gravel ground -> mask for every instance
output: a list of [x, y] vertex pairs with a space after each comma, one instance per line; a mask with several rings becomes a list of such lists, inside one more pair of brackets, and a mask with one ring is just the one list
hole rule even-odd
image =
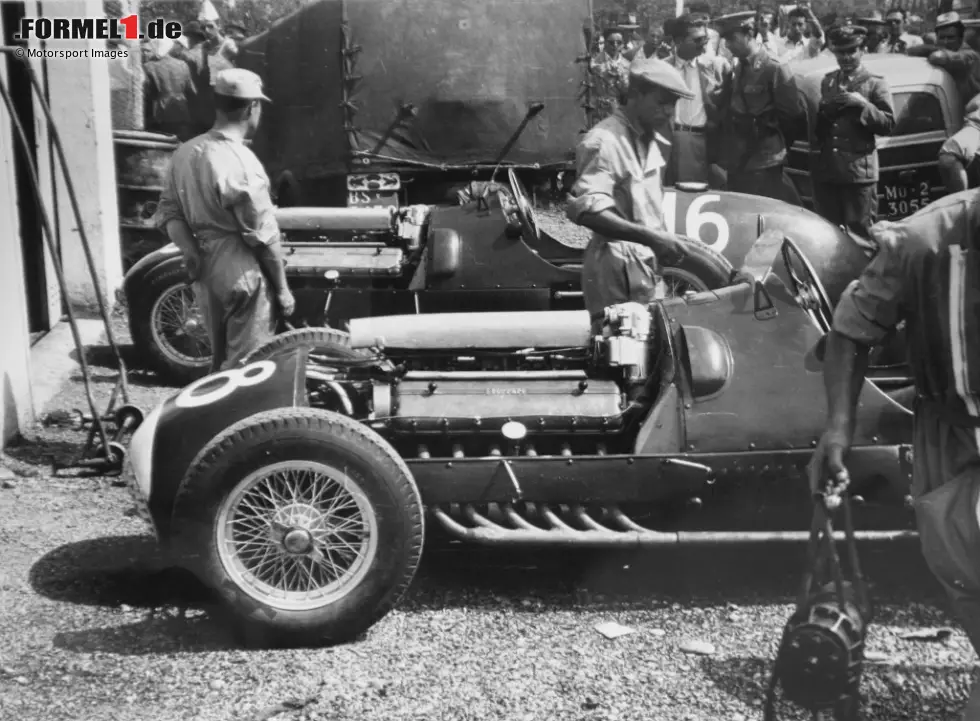
[[[131, 505], [125, 490], [106, 478], [51, 472], [51, 459], [66, 461], [76, 454], [84, 435], [76, 430], [37, 428], [26, 442], [8, 449], [0, 497], [0, 638], [0, 718], [20, 721], [70, 719], [99, 720], [403, 719], [640, 720], [760, 719], [762, 694], [776, 645], [797, 587], [802, 549], [739, 548], [630, 554], [571, 551], [547, 554], [466, 548], [430, 550], [406, 601], [358, 642], [334, 649], [247, 651], [236, 648], [196, 583], [166, 569], [144, 524], [126, 514]], [[973, 673], [973, 653], [958, 626], [941, 642], [902, 640], [902, 633], [951, 625], [942, 598], [912, 543], [863, 547], [864, 558], [879, 606], [869, 638], [864, 707], [866, 719], [952, 720], [965, 699]], [[147, 374], [133, 372], [133, 401], [147, 410], [171, 392]], [[114, 376], [105, 348], [91, 349], [98, 401], [105, 405]], [[58, 402], [65, 409], [84, 406], [79, 382], [71, 381]], [[603, 621], [632, 628], [632, 633], [609, 641], [594, 630]], [[686, 654], [681, 647], [692, 641], [711, 644], [709, 655]], [[804, 718], [787, 708], [781, 719]]]

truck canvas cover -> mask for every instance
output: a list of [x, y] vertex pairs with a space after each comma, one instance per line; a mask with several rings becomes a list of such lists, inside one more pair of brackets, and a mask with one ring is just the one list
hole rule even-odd
[[252, 147], [273, 176], [288, 168], [299, 180], [364, 172], [485, 165], [493, 163], [534, 103], [544, 103], [544, 110], [534, 116], [507, 157], [507, 163], [519, 166], [563, 166], [574, 159], [574, 149], [589, 120], [584, 106], [588, 100], [585, 28], [590, 28], [590, 0], [320, 0], [285, 18], [243, 44], [237, 64], [261, 75], [270, 100]]

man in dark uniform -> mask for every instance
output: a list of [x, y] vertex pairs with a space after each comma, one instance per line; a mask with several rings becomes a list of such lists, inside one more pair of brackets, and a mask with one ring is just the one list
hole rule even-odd
[[863, 27], [867, 32], [864, 47], [866, 53], [873, 53], [884, 52], [883, 48], [887, 34], [885, 30], [886, 23], [880, 11], [875, 10], [863, 17], [855, 18], [854, 24]]
[[[871, 230], [879, 249], [860, 277], [843, 292], [834, 316], [832, 331], [818, 348], [817, 356], [824, 355], [824, 375], [828, 407], [827, 426], [808, 468], [811, 491], [822, 491], [829, 480], [843, 481], [847, 453], [853, 438], [856, 408], [864, 382], [870, 347], [881, 344], [903, 320], [906, 324], [907, 351], [916, 390], [911, 488], [923, 557], [946, 591], [974, 649], [980, 652], [980, 532], [977, 503], [980, 492], [980, 312], [980, 262], [980, 192], [968, 190], [944, 197], [900, 222], [879, 222]], [[975, 685], [962, 718], [966, 721], [980, 721], [980, 686]]]
[[964, 107], [980, 92], [980, 54], [965, 42], [965, 25], [957, 12], [948, 12], [937, 17], [936, 26], [937, 44], [916, 46], [908, 50], [908, 55], [926, 57], [931, 64], [944, 69], [954, 78]]
[[160, 50], [161, 46], [159, 40], [149, 40], [144, 45], [146, 50], [144, 66], [144, 113], [146, 130], [175, 135], [182, 143], [194, 136], [191, 118], [191, 105], [194, 99], [195, 89], [188, 64], [170, 53], [162, 54]]
[[891, 93], [885, 79], [868, 71], [862, 64], [866, 31], [859, 25], [834, 28], [829, 35], [830, 46], [840, 68], [827, 74], [821, 82], [821, 98], [812, 128], [810, 166], [816, 210], [828, 220], [864, 237], [868, 237], [870, 227], [877, 220], [879, 168], [875, 137], [892, 135], [895, 125], [895, 113]]
[[727, 48], [738, 60], [732, 84], [732, 99], [722, 123], [721, 164], [727, 174], [727, 186], [730, 190], [770, 197], [801, 206], [798, 193], [784, 171], [788, 145], [806, 132], [806, 109], [803, 97], [787, 64], [772, 57], [756, 39], [755, 11], [746, 11], [719, 17], [714, 21]]

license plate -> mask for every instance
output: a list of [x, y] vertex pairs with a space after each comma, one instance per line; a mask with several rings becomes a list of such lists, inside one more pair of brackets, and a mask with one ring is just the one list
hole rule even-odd
[[882, 187], [879, 199], [879, 216], [883, 219], [895, 219], [910, 216], [928, 205], [932, 201], [930, 183], [924, 180], [902, 183], [886, 184]]
[[379, 207], [399, 207], [398, 190], [382, 191], [369, 191], [359, 190], [357, 191], [348, 191], [348, 207], [364, 207], [368, 208]]

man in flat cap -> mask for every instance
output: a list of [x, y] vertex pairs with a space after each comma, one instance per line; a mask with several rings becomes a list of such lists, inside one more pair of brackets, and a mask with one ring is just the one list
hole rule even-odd
[[784, 171], [788, 145], [806, 132], [806, 106], [792, 73], [787, 64], [771, 56], [757, 41], [755, 29], [755, 12], [747, 11], [719, 17], [715, 22], [728, 49], [739, 61], [734, 73], [731, 101], [722, 123], [721, 142], [722, 147], [721, 164], [727, 173], [727, 185], [730, 190], [769, 197], [800, 205], [799, 195]]
[[964, 108], [980, 91], [980, 54], [965, 42], [965, 25], [956, 11], [938, 15], [935, 28], [937, 39], [937, 45], [922, 45], [908, 49], [908, 55], [927, 57], [930, 64], [945, 69], [955, 80]]
[[577, 178], [570, 192], [567, 213], [570, 220], [593, 231], [592, 238], [584, 253], [582, 279], [585, 306], [589, 312], [594, 332], [600, 333], [605, 307], [631, 301], [645, 304], [666, 294], [659, 270], [660, 264], [676, 265], [686, 257], [684, 240], [666, 230], [664, 222], [663, 191], [663, 174], [667, 163], [661, 150], [668, 144], [663, 134], [669, 127], [678, 98], [692, 99], [693, 95], [676, 69], [661, 59], [643, 59], [631, 65], [626, 105], [592, 128], [578, 145], [576, 152]]
[[258, 75], [243, 69], [228, 69], [217, 74], [215, 85], [217, 119], [211, 130], [181, 145], [172, 158], [153, 223], [180, 248], [198, 301], [213, 350], [212, 372], [227, 369], [274, 336], [280, 314], [289, 317], [296, 304], [286, 282], [279, 230], [270, 193], [270, 184], [262, 164], [244, 142], [256, 133], [266, 98]]
[[838, 69], [825, 75], [821, 83], [821, 97], [811, 130], [810, 147], [810, 169], [816, 210], [828, 220], [866, 238], [877, 217], [879, 167], [875, 136], [890, 136], [895, 126], [895, 113], [891, 92], [884, 78], [869, 71], [862, 63], [866, 31], [858, 25], [835, 27], [829, 34], [830, 47], [838, 62]]

